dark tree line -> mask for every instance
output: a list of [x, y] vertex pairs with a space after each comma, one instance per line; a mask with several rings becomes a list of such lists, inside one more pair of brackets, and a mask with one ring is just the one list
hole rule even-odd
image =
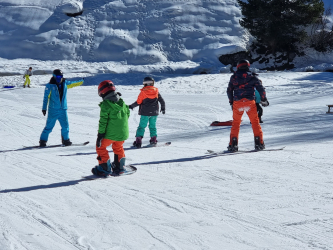
[[317, 22], [321, 19], [324, 13], [324, 3], [320, 0], [249, 0], [247, 1], [237, 0], [242, 10], [243, 17], [240, 21], [240, 25], [249, 31], [252, 36], [256, 38], [256, 44], [265, 50], [265, 54], [275, 54], [278, 52], [300, 54], [299, 44], [304, 43], [308, 35], [306, 28]]

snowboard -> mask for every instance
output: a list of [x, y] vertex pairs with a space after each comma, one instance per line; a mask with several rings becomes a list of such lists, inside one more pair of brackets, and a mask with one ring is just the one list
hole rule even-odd
[[230, 120], [228, 121], [221, 122], [219, 121], [215, 121], [210, 124], [210, 126], [232, 126], [232, 122], [234, 121]]
[[284, 149], [286, 147], [283, 147], [279, 148], [270, 148], [262, 150], [254, 150], [256, 149], [250, 150], [241, 150], [233, 152], [227, 150], [223, 151], [219, 151], [207, 150], [206, 154], [218, 154], [216, 155], [225, 154], [236, 154], [249, 153], [265, 151], [279, 151]]
[[[4, 150], [0, 151], [0, 153], [10, 152], [19, 151], [30, 150], [37, 149], [50, 148], [61, 147], [65, 147], [65, 146], [61, 144], [56, 144], [58, 145], [52, 145], [44, 147], [36, 146], [23, 146], [23, 148], [16, 149]], [[70, 146], [84, 146], [90, 143], [89, 142], [89, 141], [82, 143], [73, 144]]]
[[233, 120], [228, 120], [230, 121], [215, 121], [210, 124], [210, 126], [232, 126], [232, 124]]
[[171, 145], [171, 142], [167, 142], [165, 143], [150, 144], [143, 146], [139, 147], [141, 148], [134, 147], [136, 146], [132, 146], [130, 147], [136, 149], [145, 148], [160, 147], [162, 147]]
[[83, 176], [81, 177], [88, 180], [103, 179], [111, 177], [117, 177], [121, 176], [128, 175], [135, 173], [137, 170], [137, 168], [131, 165], [126, 165], [128, 166], [124, 166], [125, 170], [125, 171], [120, 172], [120, 174], [116, 176], [113, 176], [110, 174], [107, 176], [106, 177], [102, 176], [91, 175], [87, 176]]
[[[55, 145], [49, 145], [49, 146], [47, 145], [46, 147], [34, 146], [23, 146], [23, 149], [38, 149], [36, 148], [40, 149], [47, 148], [62, 147], [66, 147], [62, 144], [57, 144]], [[90, 143], [89, 142], [88, 140], [87, 142], [81, 143], [74, 143], [71, 145], [67, 147], [76, 146], [84, 146]]]

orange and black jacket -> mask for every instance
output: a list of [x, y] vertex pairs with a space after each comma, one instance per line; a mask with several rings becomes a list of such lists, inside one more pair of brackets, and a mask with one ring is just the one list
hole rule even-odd
[[139, 106], [139, 115], [150, 116], [157, 116], [159, 113], [159, 102], [161, 105], [161, 111], [165, 111], [165, 103], [157, 88], [153, 86], [144, 86], [146, 87], [142, 88], [137, 100], [137, 101], [130, 105], [131, 108], [135, 108], [135, 107]]

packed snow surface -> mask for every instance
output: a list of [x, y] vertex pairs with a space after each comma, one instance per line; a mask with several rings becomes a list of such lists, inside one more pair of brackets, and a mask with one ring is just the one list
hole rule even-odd
[[[139, 168], [134, 175], [89, 181], [82, 178], [97, 164], [95, 146], [99, 116], [99, 103], [101, 99], [97, 94], [97, 84], [103, 80], [111, 79], [128, 105], [135, 101], [142, 85], [143, 73], [98, 74], [86, 73], [74, 73], [62, 66], [66, 78], [72, 79], [86, 78], [84, 85], [68, 91], [68, 111], [70, 126], [70, 139], [75, 143], [90, 141], [87, 146], [20, 150], [24, 146], [37, 145], [46, 120], [41, 111], [44, 87], [51, 75], [35, 75], [31, 77], [32, 88], [21, 89], [23, 81], [22, 76], [0, 76], [0, 86], [9, 85], [18, 86], [12, 89], [0, 88], [0, 171], [0, 250], [53, 250], [168, 249], [297, 250], [332, 249], [333, 201], [333, 170], [332, 157], [333, 149], [332, 114], [326, 114], [328, 104], [333, 104], [332, 73], [277, 72], [260, 74], [270, 104], [264, 111], [262, 128], [267, 149], [285, 147], [282, 151], [271, 152], [267, 151], [233, 155], [207, 155], [207, 150], [225, 150], [229, 141], [230, 127], [208, 127], [213, 120], [226, 121], [233, 118], [225, 91], [231, 74], [190, 75], [157, 73], [152, 75], [157, 81], [156, 85], [166, 102], [166, 114], [158, 117], [157, 123], [159, 143], [172, 142], [170, 146], [135, 150], [131, 147], [140, 118], [135, 108], [129, 119], [130, 137], [124, 144], [127, 162]], [[240, 131], [239, 150], [253, 149], [253, 134], [248, 118], [244, 115]], [[60, 144], [60, 127], [57, 123], [49, 138], [48, 144]], [[149, 135], [148, 128], [142, 142], [148, 145]]]

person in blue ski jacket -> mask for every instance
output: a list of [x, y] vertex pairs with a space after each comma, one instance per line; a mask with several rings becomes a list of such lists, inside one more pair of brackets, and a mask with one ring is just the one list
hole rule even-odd
[[255, 89], [255, 98], [257, 110], [259, 121], [260, 123], [264, 123], [263, 122], [261, 118], [263, 114], [263, 109], [260, 104], [261, 102], [261, 97], [259, 92]]
[[44, 129], [41, 134], [39, 143], [41, 147], [45, 147], [48, 140], [49, 134], [51, 133], [56, 122], [58, 120], [61, 126], [62, 144], [65, 146], [70, 146], [72, 143], [69, 137], [69, 127], [67, 111], [67, 89], [82, 85], [84, 81], [83, 79], [78, 81], [69, 81], [63, 78], [63, 72], [59, 69], [55, 69], [49, 83], [46, 84], [44, 94], [42, 112], [45, 117], [48, 105], [48, 114], [45, 128]]

